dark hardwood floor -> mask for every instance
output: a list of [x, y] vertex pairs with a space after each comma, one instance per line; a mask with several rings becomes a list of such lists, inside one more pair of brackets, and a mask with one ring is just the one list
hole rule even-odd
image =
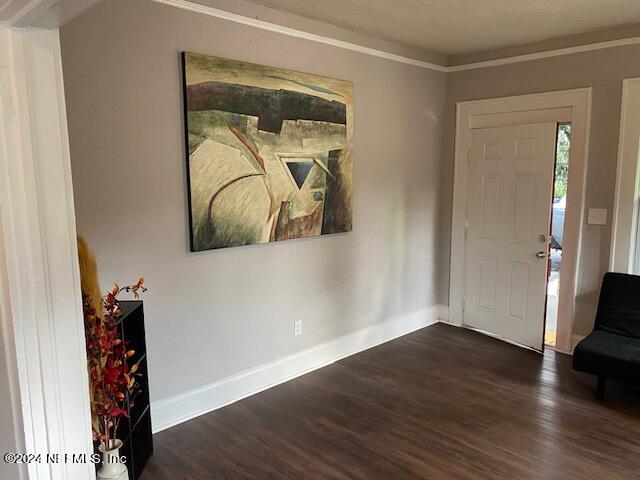
[[640, 395], [636, 390], [611, 382], [604, 403], [594, 399], [595, 378], [572, 371], [569, 356], [548, 352], [543, 356], [464, 329], [437, 324], [341, 361], [155, 435], [155, 452], [141, 480], [262, 479], [587, 479], [640, 479]]

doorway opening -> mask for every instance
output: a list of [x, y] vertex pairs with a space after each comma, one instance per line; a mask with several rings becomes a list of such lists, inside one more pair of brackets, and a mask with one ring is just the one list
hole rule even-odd
[[571, 139], [571, 123], [559, 123], [557, 131], [554, 183], [550, 234], [546, 311], [544, 343], [546, 347], [554, 348], [556, 344], [558, 309], [559, 289], [562, 261], [567, 189], [569, 162], [569, 155]]

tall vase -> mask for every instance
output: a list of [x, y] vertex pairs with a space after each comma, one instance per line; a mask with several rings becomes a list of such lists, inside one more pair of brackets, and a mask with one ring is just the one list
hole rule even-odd
[[101, 444], [99, 448], [103, 455], [102, 467], [97, 471], [97, 480], [129, 480], [128, 470], [124, 462], [121, 462], [119, 451], [123, 444], [121, 440], [116, 439], [111, 444], [109, 450], [105, 444]]

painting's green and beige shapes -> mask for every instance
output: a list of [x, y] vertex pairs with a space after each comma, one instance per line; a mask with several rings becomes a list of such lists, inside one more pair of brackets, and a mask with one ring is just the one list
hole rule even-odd
[[194, 251], [275, 241], [301, 237], [350, 231], [352, 226], [351, 198], [352, 192], [351, 140], [352, 136], [352, 82], [184, 52], [185, 96], [188, 141], [191, 230], [191, 246]]

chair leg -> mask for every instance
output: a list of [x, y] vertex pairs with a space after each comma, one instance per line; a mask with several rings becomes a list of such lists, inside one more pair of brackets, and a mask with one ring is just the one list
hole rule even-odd
[[604, 400], [605, 389], [606, 385], [606, 378], [604, 377], [599, 376], [597, 380], [596, 398], [599, 400]]

